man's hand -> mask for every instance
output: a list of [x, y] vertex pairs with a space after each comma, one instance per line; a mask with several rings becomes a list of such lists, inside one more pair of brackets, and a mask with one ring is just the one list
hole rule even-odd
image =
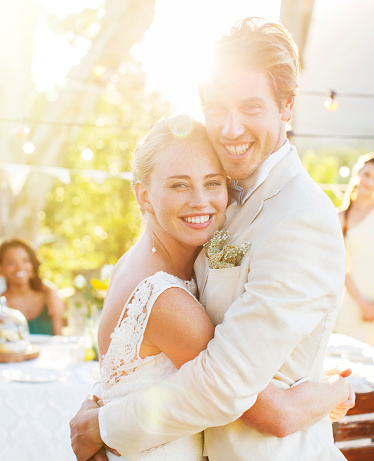
[[[347, 380], [349, 388], [349, 395], [347, 399], [339, 405], [333, 410], [329, 414], [331, 422], [338, 422], [345, 416], [349, 409], [353, 408], [355, 404], [355, 393], [353, 387]], [[341, 377], [346, 378], [352, 373], [352, 369], [348, 369], [342, 370], [335, 369], [326, 371], [325, 372], [326, 377], [336, 375], [340, 375]]]
[[104, 444], [100, 436], [100, 431], [98, 417], [99, 407], [98, 403], [99, 398], [91, 394], [83, 403], [80, 409], [70, 422], [70, 435], [72, 447], [78, 461], [87, 461], [91, 460], [100, 461], [107, 461], [106, 453], [101, 450]]

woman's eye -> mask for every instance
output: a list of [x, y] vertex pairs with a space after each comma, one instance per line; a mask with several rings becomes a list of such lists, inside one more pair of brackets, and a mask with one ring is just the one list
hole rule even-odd
[[177, 184], [173, 184], [171, 187], [171, 188], [176, 189], [184, 189], [188, 187], [188, 185], [184, 183], [175, 183]]

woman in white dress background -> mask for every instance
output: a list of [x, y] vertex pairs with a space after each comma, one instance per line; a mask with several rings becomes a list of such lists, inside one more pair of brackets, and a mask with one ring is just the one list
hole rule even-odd
[[345, 240], [346, 252], [346, 264], [347, 268], [344, 295], [335, 326], [334, 331], [348, 335], [374, 346], [374, 153], [370, 153], [359, 158], [352, 172], [352, 178], [344, 200], [343, 209], [339, 214]]
[[[101, 362], [102, 399], [104, 404], [123, 395], [152, 385], [198, 355], [213, 337], [214, 327], [203, 308], [196, 299], [196, 286], [193, 280], [193, 263], [201, 247], [223, 223], [228, 199], [225, 173], [209, 142], [203, 125], [187, 116], [176, 116], [158, 122], [135, 153], [133, 169], [136, 198], [146, 220], [145, 230], [136, 245], [118, 261], [110, 283], [99, 328], [99, 346]], [[284, 436], [316, 422], [338, 406], [332, 418], [339, 418], [348, 410], [343, 403], [348, 397], [350, 387], [342, 377], [336, 376], [322, 383], [305, 383], [287, 390], [279, 390], [270, 385], [259, 396], [254, 406], [241, 417], [248, 423], [272, 435]], [[196, 461], [202, 459], [202, 434], [196, 434], [153, 449], [144, 454], [144, 460], [175, 461]], [[119, 459], [107, 451], [108, 459]], [[93, 460], [105, 459], [101, 452]], [[79, 449], [71, 441], [76, 454]], [[83, 455], [77, 459], [88, 459]], [[83, 405], [90, 405], [87, 400]]]

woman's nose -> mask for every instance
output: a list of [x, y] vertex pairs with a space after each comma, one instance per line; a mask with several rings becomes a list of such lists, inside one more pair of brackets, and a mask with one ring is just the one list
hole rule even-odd
[[206, 207], [209, 201], [207, 192], [202, 189], [199, 189], [194, 191], [191, 197], [190, 202], [190, 206], [193, 207], [203, 208]]
[[240, 115], [233, 111], [228, 112], [222, 129], [222, 133], [225, 138], [230, 139], [236, 139], [244, 133], [244, 126], [241, 120]]

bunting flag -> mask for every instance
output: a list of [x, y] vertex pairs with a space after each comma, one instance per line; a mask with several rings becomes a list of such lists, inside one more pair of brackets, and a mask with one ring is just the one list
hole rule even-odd
[[20, 165], [8, 164], [1, 167], [5, 170], [5, 176], [12, 194], [14, 196], [18, 196], [23, 187], [26, 182], [30, 172], [28, 165]]
[[6, 180], [13, 196], [18, 196], [25, 184], [31, 172], [37, 172], [46, 174], [54, 177], [64, 184], [69, 184], [71, 181], [71, 175], [78, 175], [89, 178], [98, 184], [102, 184], [107, 178], [119, 178], [123, 180], [132, 181], [132, 172], [121, 172], [115, 175], [114, 175], [107, 171], [92, 169], [71, 169], [58, 167], [39, 165], [13, 164], [0, 164], [0, 170], [4, 170]]

